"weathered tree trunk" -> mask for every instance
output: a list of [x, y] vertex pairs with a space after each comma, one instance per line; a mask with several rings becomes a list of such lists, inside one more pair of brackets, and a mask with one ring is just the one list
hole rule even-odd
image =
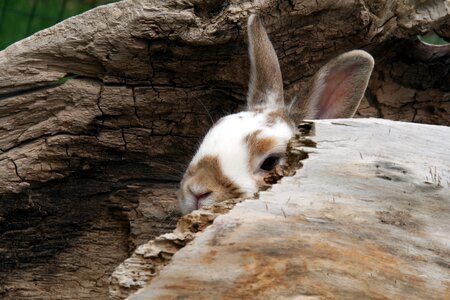
[[[218, 218], [190, 244], [176, 253], [171, 263], [163, 269], [150, 285], [133, 296], [130, 300], [159, 299], [301, 299], [305, 297], [316, 299], [450, 299], [450, 156], [450, 127], [424, 125], [373, 119], [349, 120], [318, 121], [314, 132], [291, 151], [294, 155], [298, 150], [308, 152], [309, 157], [302, 161], [303, 166], [294, 177], [285, 177], [269, 191], [259, 193], [258, 199], [244, 201], [233, 208], [231, 212]], [[139, 249], [132, 259], [140, 259], [141, 265], [136, 264], [125, 273], [131, 279], [143, 279], [137, 272], [145, 266], [151, 266], [158, 254], [155, 250], [166, 251], [167, 247], [156, 247], [153, 241]], [[186, 230], [187, 220], [181, 223], [175, 235], [181, 237]], [[207, 216], [209, 211], [199, 211], [193, 215]], [[118, 286], [114, 284], [111, 295], [117, 296]], [[166, 243], [175, 240], [173, 236], [165, 235]], [[115, 278], [123, 278], [124, 273], [115, 272]]]
[[214, 120], [242, 106], [246, 95], [248, 72], [247, 49], [245, 41], [246, 19], [251, 12], [259, 12], [268, 30], [280, 60], [288, 97], [304, 95], [309, 78], [327, 59], [350, 49], [363, 48], [375, 55], [377, 68], [371, 81], [366, 100], [359, 112], [360, 116], [375, 116], [449, 125], [450, 115], [449, 54], [445, 46], [435, 49], [419, 44], [414, 36], [433, 29], [448, 38], [450, 20], [448, 2], [442, 1], [280, 1], [177, 1], [129, 0], [98, 8], [42, 31], [0, 52], [0, 296], [9, 299], [39, 299], [53, 297], [71, 299], [106, 298], [108, 291], [108, 277], [117, 265], [131, 254], [136, 246], [173, 228], [178, 217], [175, 196], [176, 185], [199, 140]]

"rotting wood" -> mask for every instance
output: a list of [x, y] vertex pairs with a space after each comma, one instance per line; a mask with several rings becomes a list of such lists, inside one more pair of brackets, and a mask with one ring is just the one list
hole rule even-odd
[[15, 44], [0, 53], [0, 296], [7, 299], [59, 297], [85, 299], [107, 297], [109, 273], [139, 244], [173, 228], [177, 218], [175, 192], [177, 183], [199, 140], [211, 123], [223, 115], [235, 111], [244, 103], [248, 79], [247, 47], [245, 41], [245, 26], [248, 15], [256, 10], [260, 13], [280, 59], [287, 99], [305, 94], [308, 80], [321, 65], [337, 54], [355, 48], [363, 48], [371, 52], [377, 60], [377, 71], [370, 84], [367, 100], [358, 112], [362, 116], [377, 116], [432, 123], [449, 124], [448, 52], [435, 56], [404, 57], [404, 49], [413, 49], [416, 35], [434, 29], [443, 36], [448, 36], [449, 12], [448, 3], [439, 1], [306, 1], [184, 1], [128, 0], [98, 8], [65, 21]]
[[[177, 225], [176, 229], [171, 233], [164, 234], [142, 245], [134, 251], [133, 255], [118, 266], [111, 276], [109, 295], [111, 299], [123, 299], [149, 284], [159, 273], [165, 266], [171, 262], [172, 257], [177, 251], [193, 241], [196, 235], [201, 234], [217, 217], [226, 213], [244, 199], [230, 199], [225, 201], [217, 203], [208, 208], [197, 210], [181, 218]], [[274, 174], [271, 183], [275, 183], [280, 180], [283, 176], [293, 176], [302, 165], [302, 161], [308, 158], [307, 152], [303, 151], [302, 147], [316, 145], [313, 141], [309, 139], [309, 136], [314, 134], [314, 125], [310, 121], [299, 125], [299, 132], [289, 143], [287, 151], [288, 161], [287, 165], [281, 170], [281, 174]]]
[[261, 192], [258, 200], [250, 199], [239, 203], [227, 214], [220, 217], [190, 244], [177, 252], [171, 261], [148, 286], [129, 298], [133, 300], [150, 299], [249, 299], [288, 299], [313, 296], [318, 299], [385, 299], [447, 299], [450, 294], [449, 246], [450, 216], [450, 127], [421, 125], [376, 119], [344, 120], [316, 121], [316, 136], [310, 137], [318, 146], [314, 148], [300, 147], [309, 154], [309, 158], [303, 161], [304, 166], [292, 177], [285, 177], [269, 191]]

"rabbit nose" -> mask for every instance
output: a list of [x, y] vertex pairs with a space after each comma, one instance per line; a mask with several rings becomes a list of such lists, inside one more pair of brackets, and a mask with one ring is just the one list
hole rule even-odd
[[212, 194], [212, 191], [203, 189], [196, 189], [192, 187], [189, 187], [188, 189], [191, 194], [194, 198], [196, 206], [196, 209], [198, 209], [202, 207], [202, 201]]
[[199, 209], [203, 207], [203, 200], [207, 199], [208, 196], [213, 192], [209, 191], [201, 194], [193, 194], [194, 198], [195, 196], [195, 201], [196, 209]]
[[212, 192], [211, 191], [207, 191], [209, 192], [205, 192], [200, 194], [193, 194], [197, 201], [200, 201], [208, 197]]

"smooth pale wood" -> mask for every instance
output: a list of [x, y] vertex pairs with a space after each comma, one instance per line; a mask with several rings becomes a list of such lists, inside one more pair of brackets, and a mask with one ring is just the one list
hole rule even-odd
[[310, 156], [295, 176], [284, 178], [269, 191], [260, 193], [259, 199], [243, 201], [228, 214], [218, 217], [212, 225], [192, 243], [175, 254], [172, 261], [151, 284], [130, 298], [131, 300], [180, 298], [187, 299], [304, 299], [441, 299], [450, 299], [450, 127], [420, 125], [376, 119], [344, 120], [316, 121], [316, 135], [310, 138], [317, 143], [317, 148], [304, 148]]

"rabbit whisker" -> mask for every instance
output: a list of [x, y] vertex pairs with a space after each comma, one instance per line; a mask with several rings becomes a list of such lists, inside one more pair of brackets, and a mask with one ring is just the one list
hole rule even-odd
[[213, 124], [215, 123], [213, 118], [207, 108], [203, 103], [203, 102], [198, 99], [194, 97], [195, 100], [202, 106], [209, 117], [210, 121], [211, 121], [211, 125], [215, 125]]

